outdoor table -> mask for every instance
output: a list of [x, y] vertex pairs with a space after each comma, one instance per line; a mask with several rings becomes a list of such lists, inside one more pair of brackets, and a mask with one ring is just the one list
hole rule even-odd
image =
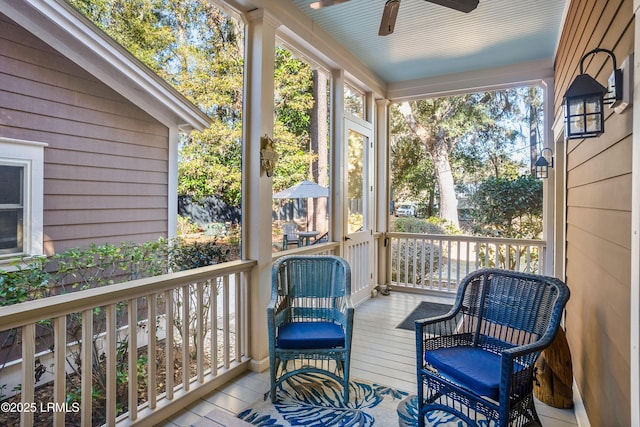
[[300, 243], [300, 246], [305, 246], [310, 245], [311, 241], [310, 239], [318, 235], [320, 231], [299, 231], [298, 234], [299, 239]]

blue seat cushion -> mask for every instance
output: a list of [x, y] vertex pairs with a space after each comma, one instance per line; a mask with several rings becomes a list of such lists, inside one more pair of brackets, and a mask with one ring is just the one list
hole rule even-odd
[[317, 349], [341, 347], [345, 344], [345, 334], [342, 326], [331, 322], [321, 321], [319, 322], [293, 322], [282, 326], [278, 329], [278, 333], [276, 347], [283, 349]]
[[501, 356], [477, 347], [464, 346], [425, 351], [424, 360], [442, 375], [480, 396], [485, 396], [495, 400], [499, 400], [499, 394], [501, 362]]

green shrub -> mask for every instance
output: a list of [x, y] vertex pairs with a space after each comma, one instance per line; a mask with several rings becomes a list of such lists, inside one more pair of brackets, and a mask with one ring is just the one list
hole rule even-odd
[[172, 271], [180, 271], [226, 262], [231, 249], [224, 248], [217, 244], [217, 240], [215, 239], [203, 242], [189, 242], [179, 239], [173, 241], [169, 251], [169, 264]]
[[394, 220], [392, 231], [399, 232], [403, 232], [423, 234], [445, 234], [445, 229], [443, 226], [446, 222], [446, 221], [433, 217], [426, 219], [422, 219], [411, 217], [400, 217]]

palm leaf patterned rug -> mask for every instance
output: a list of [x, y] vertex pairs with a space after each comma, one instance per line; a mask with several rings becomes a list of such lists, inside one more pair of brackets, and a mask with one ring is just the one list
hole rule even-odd
[[[360, 380], [350, 380], [349, 402], [345, 404], [342, 399], [342, 386], [334, 380], [320, 374], [306, 373], [291, 377], [279, 386], [277, 391], [279, 400], [274, 405], [268, 394], [237, 415], [241, 419], [256, 426], [281, 427], [297, 426], [324, 427], [364, 427], [375, 426], [390, 427], [394, 426], [409, 427], [417, 426], [417, 413], [416, 398], [408, 392]], [[461, 427], [465, 425], [461, 420], [445, 412], [435, 411], [427, 415], [427, 425], [431, 427]]]

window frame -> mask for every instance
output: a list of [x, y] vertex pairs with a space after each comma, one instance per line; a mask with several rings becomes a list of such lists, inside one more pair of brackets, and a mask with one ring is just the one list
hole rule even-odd
[[48, 144], [41, 142], [0, 137], [0, 145], [1, 149], [0, 164], [12, 166], [23, 166], [23, 198], [22, 202], [23, 214], [23, 239], [22, 252], [0, 253], [0, 268], [6, 269], [11, 265], [14, 269], [12, 261], [42, 255], [44, 247], [43, 242], [44, 238], [43, 229], [44, 173], [44, 149]]

